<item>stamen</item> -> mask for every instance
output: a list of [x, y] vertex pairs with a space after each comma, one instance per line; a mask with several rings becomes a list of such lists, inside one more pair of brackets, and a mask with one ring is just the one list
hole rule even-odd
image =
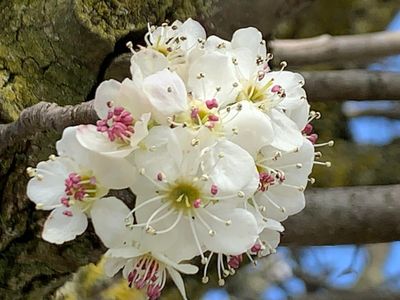
[[207, 270], [212, 257], [214, 253], [215, 252], [211, 252], [206, 260], [205, 266], [203, 272], [202, 282], [205, 284], [208, 283], [209, 279], [207, 275]]
[[156, 234], [161, 234], [166, 233], [174, 229], [181, 219], [183, 214], [181, 210], [178, 214], [178, 215], [175, 221], [171, 226], [166, 229], [160, 231], [156, 231]]
[[132, 209], [126, 218], [128, 218], [133, 215], [134, 212], [139, 209], [149, 204], [160, 200], [164, 198], [166, 196], [164, 195], [159, 195], [145, 201], [139, 205]]
[[207, 260], [203, 253], [203, 251], [200, 243], [194, 226], [193, 217], [192, 213], [189, 210], [189, 222], [193, 236], [194, 237], [197, 248], [198, 248], [199, 254], [201, 257], [201, 262], [202, 264], [206, 264], [207, 262]]
[[228, 226], [232, 224], [232, 221], [230, 220], [224, 220], [218, 217], [206, 209], [202, 210], [202, 212], [204, 212], [211, 217], [217, 221], [223, 223]]
[[334, 141], [332, 140], [325, 143], [317, 144], [314, 145], [315, 148], [327, 146], [331, 147], [334, 146]]
[[214, 236], [216, 233], [207, 223], [201, 216], [199, 212], [195, 211], [194, 213], [196, 217], [200, 220], [204, 227], [207, 229], [210, 236]]
[[327, 161], [328, 162], [324, 162], [314, 161], [313, 164], [316, 165], [320, 165], [325, 166], [329, 168], [331, 167], [331, 162]]

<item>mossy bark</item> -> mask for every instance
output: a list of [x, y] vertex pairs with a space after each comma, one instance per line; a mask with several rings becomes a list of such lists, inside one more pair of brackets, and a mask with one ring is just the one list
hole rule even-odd
[[[123, 0], [15, 0], [0, 2], [0, 123], [11, 122], [17, 118], [22, 109], [42, 101], [54, 102], [62, 105], [80, 103], [89, 98], [97, 84], [102, 78], [102, 70], [113, 55], [116, 43], [128, 35], [134, 37], [145, 30], [147, 22], [159, 23], [167, 19], [185, 18], [207, 13], [214, 1], [164, 0], [160, 1], [152, 0], [135, 1]], [[0, 154], [0, 299], [45, 299], [68, 278], [70, 273], [76, 271], [78, 267], [98, 259], [104, 249], [91, 230], [74, 241], [58, 246], [47, 243], [40, 239], [41, 228], [48, 213], [36, 211], [25, 194], [28, 178], [25, 174], [26, 167], [35, 165], [54, 151], [53, 144], [59, 136], [55, 133], [45, 134], [39, 132], [32, 140], [17, 145]]]

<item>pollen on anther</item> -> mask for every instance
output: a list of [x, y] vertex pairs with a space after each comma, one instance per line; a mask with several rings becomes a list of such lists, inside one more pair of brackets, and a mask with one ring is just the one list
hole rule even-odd
[[237, 194], [239, 198], [244, 198], [245, 197], [245, 193], [243, 191], [239, 191]]

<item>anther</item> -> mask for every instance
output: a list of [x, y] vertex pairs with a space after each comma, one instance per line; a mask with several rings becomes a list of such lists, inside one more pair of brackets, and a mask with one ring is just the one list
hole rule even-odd
[[209, 260], [205, 257], [202, 257], [201, 262], [201, 264], [206, 265], [208, 261]]
[[218, 155], [219, 158], [223, 158], [224, 157], [224, 153], [222, 152], [221, 151]]
[[218, 285], [220, 286], [224, 286], [225, 282], [225, 280], [221, 278], [221, 279], [218, 280]]
[[311, 178], [313, 177], [309, 178], [308, 181], [311, 183], [309, 184], [314, 184], [316, 180], [314, 179], [316, 178]]
[[209, 280], [209, 277], [205, 276], [203, 277], [202, 278], [202, 282], [203, 284], [207, 284]]
[[203, 181], [208, 181], [209, 179], [208, 175], [206, 174], [202, 174], [204, 175], [201, 175], [200, 179]]
[[36, 177], [38, 181], [39, 181], [43, 180], [44, 176], [40, 174], [36, 174]]
[[167, 92], [171, 93], [172, 92], [172, 88], [170, 87], [168, 87], [167, 90]]
[[204, 73], [200, 73], [197, 75], [197, 79], [201, 79], [205, 77]]
[[239, 86], [240, 85], [236, 82], [235, 82], [231, 85], [235, 88]]
[[240, 198], [244, 198], [245, 197], [245, 193], [243, 191], [239, 191], [237, 194], [238, 197]]
[[36, 174], [36, 172], [34, 168], [30, 167], [29, 166], [26, 170], [27, 173], [29, 177], [34, 177]]
[[133, 43], [130, 41], [129, 40], [126, 44], [126, 47], [133, 53], [135, 53], [133, 49]]
[[227, 220], [225, 223], [225, 225], [229, 226], [230, 224], [231, 226], [232, 222], [231, 220]]
[[145, 169], [143, 168], [142, 167], [139, 171], [140, 176], [141, 175], [145, 175]]
[[157, 180], [159, 181], [163, 181], [166, 176], [161, 172], [160, 171], [157, 175]]
[[210, 193], [214, 196], [218, 193], [218, 186], [214, 184], [212, 184], [210, 189]]
[[314, 154], [316, 158], [321, 158], [323, 156], [322, 153], [323, 152], [315, 152]]
[[37, 203], [36, 205], [36, 209], [42, 209], [44, 206], [44, 204], [42, 203]]
[[296, 168], [300, 169], [300, 167], [301, 169], [303, 165], [301, 163], [297, 163], [296, 166]]
[[145, 229], [146, 233], [154, 235], [156, 234], [156, 230], [152, 227], [150, 226]]
[[216, 232], [215, 231], [210, 229], [208, 233], [210, 236], [215, 236]]
[[53, 154], [52, 154], [49, 156], [49, 160], [55, 161], [56, 160], [56, 156]]
[[196, 138], [194, 138], [193, 140], [192, 138], [191, 145], [193, 146], [197, 146], [199, 144], [200, 140]]

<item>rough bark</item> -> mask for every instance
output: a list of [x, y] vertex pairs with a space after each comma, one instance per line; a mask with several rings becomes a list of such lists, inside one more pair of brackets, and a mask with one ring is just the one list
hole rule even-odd
[[[92, 95], [92, 90], [102, 78], [105, 69], [112, 57], [116, 55], [120, 44], [125, 44], [124, 38], [127, 34], [135, 43], [138, 36], [141, 40], [147, 22], [160, 23], [166, 19], [184, 18], [208, 12], [214, 1], [165, 0], [128, 1], [120, 0], [107, 1], [93, 0], [0, 1], [0, 123], [7, 123], [16, 120], [23, 109], [41, 101], [53, 102], [63, 105], [72, 105], [83, 102]], [[25, 123], [26, 132], [17, 124], [12, 125], [24, 135], [29, 131], [30, 139], [16, 143], [5, 149], [5, 140], [1, 140], [2, 149], [0, 167], [0, 299], [44, 299], [66, 280], [69, 274], [79, 267], [97, 259], [103, 250], [100, 243], [91, 230], [73, 242], [59, 247], [40, 240], [41, 226], [48, 213], [37, 212], [25, 195], [27, 179], [25, 172], [26, 166], [34, 166], [54, 151], [54, 142], [59, 135], [60, 125], [55, 123], [60, 115], [54, 115], [49, 123], [51, 129], [44, 134], [40, 118], [33, 113], [33, 123]], [[40, 112], [50, 111], [55, 108], [65, 117], [74, 116], [73, 109], [56, 107], [45, 103]], [[14, 140], [14, 135], [8, 135], [8, 140]], [[77, 118], [76, 122], [85, 121]]]
[[301, 72], [305, 79], [306, 84], [305, 87], [308, 97], [311, 101], [316, 100], [373, 100], [400, 100], [400, 77], [397, 73], [368, 71], [364, 70], [341, 70], [339, 71], [321, 71]]
[[316, 0], [252, 0], [250, 1], [222, 0], [216, 9], [212, 20], [206, 20], [205, 23], [209, 30], [210, 34], [215, 34], [225, 39], [230, 39], [234, 31], [240, 28], [252, 26], [258, 28], [266, 38], [269, 38], [275, 29], [282, 21], [286, 20], [292, 16], [299, 14], [312, 3]]
[[397, 31], [393, 32], [382, 32], [354, 35], [336, 36], [324, 35], [316, 37], [296, 40], [275, 40], [270, 42], [270, 46], [275, 57], [278, 61], [283, 60], [287, 61], [290, 66], [296, 66], [316, 64], [322, 64], [347, 61], [357, 61], [370, 62], [375, 59], [400, 53], [400, 32]]
[[385, 242], [400, 240], [400, 225], [398, 222], [398, 212], [400, 208], [400, 185], [389, 185], [387, 186], [366, 186], [324, 189], [313, 189], [307, 190], [306, 194], [307, 204], [305, 209], [297, 215], [293, 216], [284, 222], [285, 230], [282, 240], [282, 244], [299, 245], [315, 245], [358, 244]]

